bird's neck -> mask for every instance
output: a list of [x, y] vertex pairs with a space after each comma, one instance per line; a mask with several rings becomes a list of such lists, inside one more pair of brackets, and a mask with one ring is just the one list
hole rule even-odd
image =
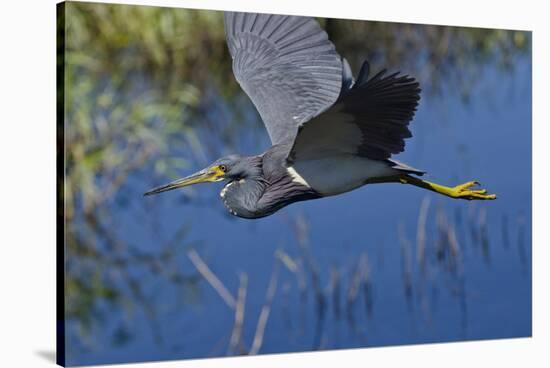
[[221, 198], [225, 205], [231, 213], [240, 217], [251, 218], [257, 217], [257, 203], [262, 196], [267, 186], [267, 184], [263, 178], [261, 157], [249, 157], [248, 171], [244, 174], [227, 183], [220, 193]]

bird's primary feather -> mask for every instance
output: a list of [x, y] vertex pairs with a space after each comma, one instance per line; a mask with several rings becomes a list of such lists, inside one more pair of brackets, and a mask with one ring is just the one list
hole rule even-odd
[[342, 61], [328, 37], [314, 19], [306, 17], [245, 13], [225, 12], [225, 30], [229, 49], [233, 59], [233, 69], [236, 79], [255, 105], [267, 129], [273, 144], [289, 143], [293, 141], [300, 124], [311, 119], [332, 105], [340, 94], [342, 82]]

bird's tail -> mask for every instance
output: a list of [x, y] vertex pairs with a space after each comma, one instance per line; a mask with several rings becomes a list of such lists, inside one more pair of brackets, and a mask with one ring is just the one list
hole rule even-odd
[[420, 176], [424, 175], [427, 172], [420, 170], [419, 170], [396, 160], [388, 159], [387, 161], [389, 162], [392, 168], [401, 171], [405, 173], [412, 174]]

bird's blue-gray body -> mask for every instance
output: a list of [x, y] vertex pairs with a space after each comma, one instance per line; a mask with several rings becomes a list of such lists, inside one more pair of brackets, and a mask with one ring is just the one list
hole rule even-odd
[[[219, 193], [224, 204], [231, 214], [244, 218], [261, 218], [272, 214], [285, 206], [295, 202], [319, 198], [344, 193], [365, 185], [373, 178], [388, 177], [396, 176], [408, 169], [393, 161], [378, 161], [354, 155], [346, 154], [315, 159], [299, 160], [290, 165], [287, 160], [286, 156], [282, 154], [286, 150], [274, 146], [261, 156], [238, 157], [239, 163], [246, 162], [247, 167], [252, 169], [234, 176], [232, 180], [228, 181]], [[230, 160], [226, 164], [230, 165]]]

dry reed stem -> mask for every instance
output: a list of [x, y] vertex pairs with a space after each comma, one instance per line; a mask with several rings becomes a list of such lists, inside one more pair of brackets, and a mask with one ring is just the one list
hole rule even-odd
[[258, 353], [262, 345], [266, 325], [270, 314], [271, 306], [273, 301], [277, 286], [278, 280], [279, 266], [279, 262], [276, 261], [273, 268], [268, 287], [266, 294], [266, 300], [262, 308], [258, 321], [255, 334], [251, 348], [249, 352], [250, 355], [254, 355]]
[[419, 212], [417, 226], [417, 240], [416, 238], [417, 246], [417, 261], [420, 265], [423, 272], [425, 271], [425, 259], [426, 237], [426, 226], [428, 210], [431, 202], [430, 197], [426, 196], [422, 201], [421, 206]]
[[241, 273], [239, 277], [240, 283], [235, 310], [235, 321], [230, 340], [229, 349], [230, 352], [235, 352], [237, 348], [241, 345], [242, 335], [242, 330], [244, 322], [245, 305], [246, 295], [247, 289], [248, 277], [246, 273]]
[[193, 249], [190, 249], [187, 254], [189, 258], [198, 271], [207, 281], [214, 289], [231, 309], [235, 309], [236, 302], [233, 296], [222, 283], [209, 268], [205, 262], [201, 258], [197, 252]]

